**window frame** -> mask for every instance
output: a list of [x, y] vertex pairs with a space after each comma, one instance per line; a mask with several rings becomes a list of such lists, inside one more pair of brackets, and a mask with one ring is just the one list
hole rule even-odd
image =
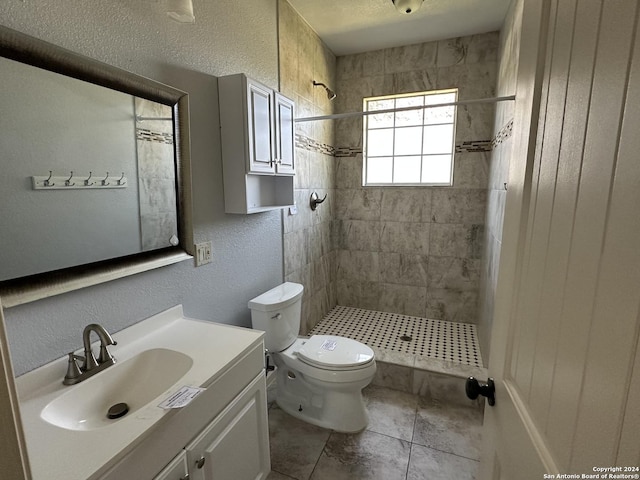
[[[412, 127], [421, 127], [422, 143], [421, 152], [416, 155], [395, 155], [395, 140], [392, 146], [392, 161], [391, 182], [367, 182], [367, 172], [369, 164], [369, 158], [367, 152], [368, 147], [369, 127], [368, 117], [374, 114], [375, 110], [368, 110], [369, 102], [384, 100], [394, 100], [394, 108], [404, 108], [395, 106], [398, 99], [439, 95], [455, 94], [453, 102], [441, 102], [446, 104], [458, 102], [459, 88], [453, 88], [445, 89], [368, 97], [363, 98], [363, 114], [362, 187], [452, 187], [454, 182], [455, 147], [457, 116], [457, 105], [452, 105], [454, 110], [452, 122], [425, 125], [423, 112], [423, 123]], [[421, 178], [424, 165], [423, 157], [442, 155], [448, 155], [448, 153], [432, 154], [424, 154], [424, 142], [425, 128], [431, 125], [452, 125], [451, 151], [450, 149], [451, 161], [448, 183], [420, 182], [393, 182], [394, 171], [393, 167], [397, 157], [414, 157], [419, 156], [421, 160]], [[396, 126], [396, 116], [394, 113], [393, 118], [393, 140], [398, 128], [406, 128], [411, 126]], [[381, 155], [371, 158], [386, 158]], [[429, 107], [421, 109], [424, 113]]]

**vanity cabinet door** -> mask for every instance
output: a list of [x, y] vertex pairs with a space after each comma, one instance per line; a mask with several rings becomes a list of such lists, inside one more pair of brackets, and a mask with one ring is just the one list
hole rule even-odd
[[280, 94], [276, 92], [275, 95], [275, 134], [276, 140], [276, 170], [278, 174], [285, 175], [294, 175], [295, 171], [294, 154], [295, 150], [294, 131], [294, 102]]
[[187, 455], [184, 449], [180, 454], [161, 471], [153, 480], [188, 480], [189, 478], [188, 472]]
[[253, 480], [266, 479], [270, 471], [270, 462], [265, 380], [264, 373], [260, 373], [245, 389], [186, 449], [190, 475], [189, 480]]

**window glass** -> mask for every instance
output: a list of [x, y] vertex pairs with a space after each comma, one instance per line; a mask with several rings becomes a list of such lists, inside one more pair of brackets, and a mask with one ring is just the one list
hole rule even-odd
[[[416, 110], [402, 110], [395, 113], [395, 127], [405, 126], [423, 125], [423, 109]], [[424, 96], [420, 96], [416, 97], [411, 97], [397, 98], [395, 108], [399, 109], [424, 105]]]
[[[422, 155], [423, 141], [422, 137], [423, 127], [419, 126], [420, 127], [411, 127], [395, 128], [395, 135], [393, 153], [395, 155]], [[440, 154], [444, 152], [436, 152]]]
[[394, 163], [393, 177], [394, 183], [420, 183], [421, 175], [421, 156], [402, 156], [400, 157], [396, 157]]
[[449, 185], [451, 181], [452, 169], [452, 155], [430, 155], [422, 157], [423, 166], [421, 182], [423, 183]]
[[457, 89], [440, 91], [422, 92], [381, 97], [364, 98], [364, 111], [393, 110], [385, 113], [366, 115], [364, 123], [364, 152], [363, 157], [364, 185], [451, 185], [455, 147], [455, 133], [456, 105], [424, 108], [433, 105], [453, 103], [457, 102]]
[[375, 157], [370, 159], [367, 166], [367, 183], [377, 184], [386, 182], [388, 178], [391, 178], [393, 174], [393, 159], [390, 157]]
[[452, 149], [453, 124], [447, 124], [443, 125], [430, 125], [424, 127], [423, 154], [450, 154]]
[[388, 129], [370, 130], [368, 134], [368, 139], [367, 150], [371, 156], [386, 156], [393, 155], [394, 137], [394, 128]]

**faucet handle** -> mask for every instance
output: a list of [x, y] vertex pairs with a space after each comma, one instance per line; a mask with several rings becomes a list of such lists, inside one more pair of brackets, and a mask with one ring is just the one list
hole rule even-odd
[[[115, 359], [108, 350], [106, 345], [101, 345], [100, 347], [100, 351], [98, 359], [98, 364], [103, 364], [109, 362], [112, 364], [115, 363]], [[111, 344], [115, 345], [118, 343], [114, 342]]]
[[82, 373], [78, 365], [77, 360], [84, 360], [84, 357], [73, 354], [75, 353], [71, 351], [68, 355], [68, 361], [67, 372], [64, 378], [63, 383], [66, 385], [70, 385], [75, 383]]

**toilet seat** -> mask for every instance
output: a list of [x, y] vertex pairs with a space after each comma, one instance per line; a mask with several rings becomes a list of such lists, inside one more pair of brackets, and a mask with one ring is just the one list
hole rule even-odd
[[[361, 381], [372, 378], [376, 370], [376, 363], [375, 358], [359, 366], [352, 367], [326, 366], [322, 366], [312, 363], [299, 354], [299, 350], [311, 339], [304, 337], [299, 337], [290, 347], [281, 352], [272, 353], [275, 365], [279, 368], [283, 367], [302, 374], [311, 382], [311, 379], [332, 384], [344, 384]], [[337, 338], [333, 336], [330, 338]]]
[[307, 340], [303, 342], [301, 347], [297, 351], [297, 357], [302, 361], [314, 367], [334, 371], [355, 370], [367, 367], [374, 359], [374, 353], [371, 348], [357, 341], [344, 337], [329, 335], [313, 335]]

